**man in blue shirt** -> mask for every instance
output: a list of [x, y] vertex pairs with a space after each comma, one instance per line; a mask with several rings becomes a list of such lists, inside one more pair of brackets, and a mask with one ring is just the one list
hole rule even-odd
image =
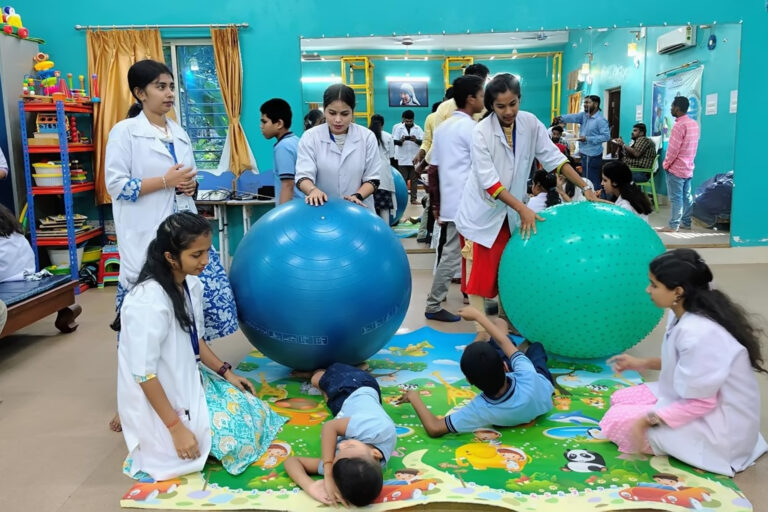
[[278, 205], [286, 202], [296, 197], [303, 198], [304, 194], [296, 188], [294, 182], [297, 153], [299, 138], [290, 131], [292, 119], [292, 112], [288, 102], [278, 98], [273, 98], [261, 105], [261, 129], [263, 136], [267, 139], [276, 138], [277, 141], [273, 149], [275, 184], [275, 198]]
[[576, 123], [581, 125], [579, 141], [580, 141], [579, 150], [581, 158], [582, 174], [591, 181], [596, 192], [601, 189], [602, 173], [602, 157], [603, 149], [602, 144], [610, 139], [610, 130], [608, 122], [601, 113], [599, 96], [591, 95], [584, 100], [584, 111], [580, 113], [569, 114], [555, 118], [554, 122], [558, 124], [567, 123]]

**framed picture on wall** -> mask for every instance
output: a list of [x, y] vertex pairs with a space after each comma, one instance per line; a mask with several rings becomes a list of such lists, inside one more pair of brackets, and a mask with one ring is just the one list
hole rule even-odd
[[402, 107], [406, 108], [419, 107], [425, 107], [429, 106], [428, 99], [428, 84], [427, 80], [409, 79], [402, 80], [392, 80], [388, 82], [389, 107]]

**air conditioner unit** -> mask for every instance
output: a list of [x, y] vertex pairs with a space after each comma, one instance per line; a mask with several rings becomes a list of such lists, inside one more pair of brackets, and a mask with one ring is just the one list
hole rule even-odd
[[657, 54], [667, 54], [677, 52], [696, 45], [696, 26], [684, 26], [662, 35], [657, 38]]

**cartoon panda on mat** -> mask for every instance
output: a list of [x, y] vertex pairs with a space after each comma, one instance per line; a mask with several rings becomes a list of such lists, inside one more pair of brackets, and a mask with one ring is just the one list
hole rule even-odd
[[562, 469], [563, 471], [586, 472], [594, 472], [607, 471], [604, 458], [598, 453], [581, 449], [573, 449], [565, 452], [564, 455], [568, 462]]

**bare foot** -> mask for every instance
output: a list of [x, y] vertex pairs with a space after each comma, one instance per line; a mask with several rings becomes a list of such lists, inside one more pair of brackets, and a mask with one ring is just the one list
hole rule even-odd
[[367, 371], [370, 367], [368, 363], [367, 362], [363, 362], [355, 366], [357, 367], [357, 368], [363, 371]]
[[121, 432], [122, 430], [119, 414], [116, 413], [115, 415], [109, 423], [109, 427], [112, 431], [117, 432]]

